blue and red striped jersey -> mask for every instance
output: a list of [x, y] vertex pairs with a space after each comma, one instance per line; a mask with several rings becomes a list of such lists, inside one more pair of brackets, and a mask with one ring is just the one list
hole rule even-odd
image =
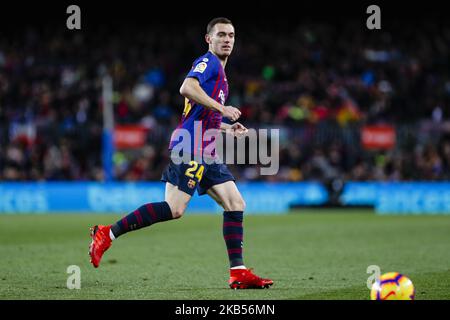
[[[202, 150], [215, 141], [203, 141], [203, 136], [206, 130], [211, 129], [219, 129], [222, 121], [222, 116], [221, 114], [195, 102], [185, 98], [185, 104], [180, 123], [176, 129], [185, 129], [189, 131], [191, 139], [191, 153], [196, 154], [202, 154]], [[207, 53], [195, 60], [190, 71], [185, 78], [191, 77], [196, 78], [199, 82], [202, 89], [212, 98], [223, 105], [228, 97], [228, 85], [226, 75], [218, 57], [209, 51]], [[169, 146], [169, 150], [173, 149], [181, 140], [177, 134], [172, 134], [171, 140]], [[200, 131], [199, 121], [202, 126]]]

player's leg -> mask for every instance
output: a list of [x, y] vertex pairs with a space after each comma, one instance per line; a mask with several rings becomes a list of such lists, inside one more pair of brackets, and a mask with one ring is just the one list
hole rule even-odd
[[107, 226], [96, 226], [91, 229], [91, 233], [92, 241], [90, 247], [89, 253], [91, 257], [91, 261], [94, 267], [98, 267], [104, 252], [109, 249], [113, 240], [126, 233], [144, 228], [159, 222], [180, 218], [184, 212], [191, 197], [192, 196], [180, 190], [175, 186], [167, 181], [166, 186], [165, 198], [164, 201], [144, 204], [115, 223]]
[[[89, 252], [91, 259], [91, 263], [97, 268], [105, 251], [110, 247], [113, 240], [126, 233], [140, 229], [161, 222], [179, 218], [183, 215], [189, 201], [195, 191], [204, 168], [197, 165], [193, 168], [191, 164], [177, 164], [170, 162], [163, 174], [162, 181], [166, 181], [165, 199], [161, 202], [148, 203], [143, 205], [113, 224], [108, 226], [96, 226], [91, 229], [91, 233], [92, 241], [90, 245]], [[194, 177], [189, 177], [193, 171]], [[200, 174], [197, 174], [197, 170], [201, 170]], [[185, 175], [187, 171], [189, 175]]]
[[169, 205], [171, 209], [173, 219], [181, 218], [185, 211], [192, 196], [178, 189], [178, 187], [174, 185], [167, 181], [165, 192], [165, 200]]
[[207, 192], [224, 210], [223, 215], [223, 235], [227, 248], [230, 264], [230, 268], [244, 268], [242, 253], [243, 235], [243, 213], [245, 209], [245, 202], [233, 181], [229, 181], [212, 186]]
[[180, 218], [184, 212], [191, 197], [192, 196], [178, 189], [178, 187], [166, 181], [165, 197], [164, 201], [145, 204], [124, 217], [111, 226], [111, 236], [112, 240], [128, 232], [137, 230], [151, 225], [156, 223], [170, 220]]
[[243, 238], [243, 213], [245, 209], [245, 202], [234, 181], [226, 181], [226, 182], [214, 185], [207, 190], [207, 194], [211, 196], [218, 204], [222, 206], [224, 210], [223, 218], [223, 234], [227, 249], [230, 265], [230, 273], [229, 286], [233, 289], [262, 288], [267, 288], [273, 284], [272, 280], [259, 277], [250, 270], [245, 267], [242, 256]]
[[235, 181], [228, 181], [223, 183], [214, 185], [206, 192], [224, 209], [223, 216], [223, 235], [226, 245], [231, 269], [238, 268], [245, 269], [243, 258], [243, 215], [245, 208], [245, 202], [234, 182]]
[[225, 211], [244, 211], [246, 206], [245, 202], [234, 181], [226, 181], [226, 182], [219, 184], [214, 185], [206, 191]]

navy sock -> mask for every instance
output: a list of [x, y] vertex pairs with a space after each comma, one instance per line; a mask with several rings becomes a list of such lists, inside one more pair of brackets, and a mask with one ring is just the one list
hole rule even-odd
[[111, 226], [112, 232], [115, 238], [130, 231], [138, 230], [138, 229], [149, 226], [155, 223], [169, 220], [173, 219], [171, 210], [167, 202], [163, 202], [153, 203], [149, 203], [142, 206], [133, 212], [124, 217]]
[[230, 263], [230, 267], [233, 267], [243, 265], [242, 249], [243, 243], [243, 211], [224, 211], [223, 216], [224, 217], [223, 224], [223, 234], [224, 238], [227, 248], [228, 255]]

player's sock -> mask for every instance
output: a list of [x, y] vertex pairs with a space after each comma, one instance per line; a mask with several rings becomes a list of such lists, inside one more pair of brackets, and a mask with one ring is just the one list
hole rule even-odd
[[115, 238], [117, 238], [123, 234], [128, 233], [126, 232], [137, 230], [141, 228], [149, 226], [155, 223], [169, 220], [173, 219], [171, 210], [167, 202], [163, 202], [153, 203], [149, 203], [142, 206], [133, 212], [124, 217], [111, 226], [111, 230]]
[[244, 269], [248, 269], [244, 266], [246, 265], [239, 265], [241, 266], [230, 267], [231, 270]]
[[223, 224], [223, 234], [224, 238], [227, 248], [230, 264], [230, 268], [244, 265], [243, 260], [242, 254], [243, 238], [243, 211], [224, 211], [223, 216], [224, 217]]
[[111, 241], [115, 240], [116, 239], [111, 229], [110, 228], [109, 234]]

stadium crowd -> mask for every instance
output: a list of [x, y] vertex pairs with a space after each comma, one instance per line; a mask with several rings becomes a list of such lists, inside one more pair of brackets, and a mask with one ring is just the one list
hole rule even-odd
[[[261, 176], [256, 165], [231, 165], [232, 173], [240, 180], [290, 181], [343, 179], [348, 180], [450, 180], [450, 59], [450, 27], [434, 21], [413, 25], [409, 28], [394, 27], [374, 32], [361, 27], [353, 20], [339, 26], [308, 22], [294, 26], [237, 25], [235, 50], [226, 68], [231, 91], [227, 104], [239, 107], [242, 112], [241, 122], [248, 127], [281, 129], [280, 171], [276, 176]], [[116, 124], [140, 124], [148, 129], [147, 144], [138, 150], [117, 150], [114, 156], [115, 178], [119, 180], [158, 180], [168, 160], [167, 148], [170, 134], [179, 121], [184, 104], [178, 89], [193, 60], [206, 51], [202, 28], [155, 25], [144, 28], [129, 26], [125, 27], [99, 27], [93, 32], [73, 32], [46, 27], [39, 29], [18, 30], [0, 38], [0, 181], [39, 180], [103, 180], [101, 157], [102, 115], [102, 76], [111, 74], [114, 84], [114, 110]], [[397, 131], [397, 145], [391, 150], [366, 150], [360, 145], [359, 132], [361, 125], [383, 123], [395, 126]]]

